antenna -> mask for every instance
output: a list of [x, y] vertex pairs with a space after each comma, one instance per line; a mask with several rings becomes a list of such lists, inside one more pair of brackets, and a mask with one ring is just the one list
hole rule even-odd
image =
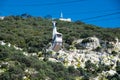
[[54, 28], [56, 25], [56, 21], [52, 21]]
[[59, 17], [63, 18], [63, 13], [61, 11], [61, 16]]

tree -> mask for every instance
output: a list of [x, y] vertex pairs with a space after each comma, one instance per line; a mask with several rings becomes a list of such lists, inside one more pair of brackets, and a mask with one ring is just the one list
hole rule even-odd
[[74, 22], [79, 25], [84, 24], [86, 23], [79, 21], [81, 20], [77, 20], [77, 21]]
[[31, 18], [32, 16], [26, 13], [20, 15], [22, 16], [20, 17], [25, 18]]
[[112, 53], [110, 53], [114, 56], [116, 56], [118, 53], [116, 51], [112, 51]]
[[50, 20], [52, 20], [52, 16], [48, 14], [49, 15], [47, 15], [43, 18]]
[[116, 70], [119, 75], [120, 73], [120, 62], [119, 61], [115, 62], [117, 63]]

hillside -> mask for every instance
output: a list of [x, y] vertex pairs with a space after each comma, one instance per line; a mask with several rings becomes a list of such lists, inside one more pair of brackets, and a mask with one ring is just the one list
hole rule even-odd
[[[52, 34], [52, 26], [51, 19], [46, 19], [39, 17], [35, 17], [23, 15], [20, 16], [7, 16], [4, 20], [0, 20], [0, 79], [3, 80], [11, 80], [9, 79], [16, 80], [88, 80], [92, 80], [96, 79], [103, 80], [107, 79], [110, 80], [114, 79], [119, 80], [120, 78], [119, 73], [120, 75], [120, 41], [119, 43], [120, 37], [120, 28], [116, 28], [112, 29], [108, 28], [101, 28], [97, 26], [86, 24], [82, 22], [78, 21], [74, 22], [64, 22], [57, 20], [57, 28], [59, 32], [63, 34], [63, 48], [57, 53], [49, 51], [46, 55], [44, 51], [44, 49], [48, 47], [51, 42]], [[48, 58], [44, 58], [45, 54]], [[112, 70], [112, 74], [110, 73]]]

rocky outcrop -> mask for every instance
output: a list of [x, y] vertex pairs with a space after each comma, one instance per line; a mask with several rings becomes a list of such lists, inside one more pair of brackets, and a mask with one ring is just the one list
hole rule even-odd
[[76, 42], [77, 47], [75, 48], [82, 47], [80, 48], [88, 50], [97, 49], [95, 48], [100, 47], [100, 40], [98, 38], [94, 37], [87, 37], [89, 38], [81, 39], [74, 41], [75, 44]]
[[94, 37], [91, 37], [83, 39], [81, 43], [79, 43], [80, 45], [81, 46], [85, 48], [90, 50], [95, 49], [100, 46], [100, 42], [98, 38]]
[[[62, 62], [66, 67], [69, 66], [74, 66], [75, 68], [82, 67], [80, 68], [85, 68], [87, 60], [88, 61], [89, 61], [94, 64], [97, 66], [95, 67], [100, 67], [100, 64], [104, 64], [106, 66], [111, 66], [110, 69], [111, 70], [105, 71], [103, 70], [96, 79], [99, 78], [104, 75], [105, 76], [112, 75], [116, 74], [116, 64], [118, 60], [120, 63], [120, 43], [118, 39], [116, 37], [115, 41], [110, 41], [112, 42], [100, 40], [96, 37], [88, 37], [90, 38], [81, 39], [74, 41], [74, 45], [73, 43], [72, 48], [73, 46], [75, 47], [67, 51], [63, 50], [61, 50], [59, 51], [59, 55], [55, 56], [55, 58], [56, 60], [53, 61]], [[54, 55], [56, 54], [53, 51]], [[81, 48], [76, 48], [79, 47]], [[53, 55], [52, 57], [54, 58]]]
[[[86, 63], [89, 61], [93, 64], [98, 68], [100, 67], [100, 64], [103, 64], [108, 67], [109, 66], [110, 66], [110, 70], [104, 71], [104, 70], [100, 73], [99, 73], [97, 77], [92, 78], [91, 80], [98, 80], [102, 76], [106, 77], [107, 76], [116, 74], [116, 67], [118, 60], [120, 63], [120, 43], [118, 39], [116, 37], [115, 41], [107, 41], [101, 40], [96, 37], [90, 37], [82, 39], [81, 39], [74, 41], [72, 45], [69, 45], [73, 48], [68, 50], [63, 50], [63, 49], [58, 52], [59, 53], [52, 52], [54, 51], [49, 52], [48, 50], [48, 54], [49, 58], [48, 60], [54, 62], [60, 62], [64, 64], [64, 66], [68, 67], [69, 66], [74, 66], [76, 68], [84, 68], [82, 69], [86, 68]], [[24, 55], [29, 57], [30, 56], [40, 56], [39, 59], [42, 60], [44, 59], [44, 57], [42, 53], [42, 51], [38, 53], [33, 53], [29, 54], [28, 52], [23, 52]], [[5, 46], [5, 45], [9, 47], [11, 47], [11, 46], [17, 50], [23, 51], [22, 50], [22, 49], [18, 47], [14, 46], [9, 43], [8, 44], [2, 41], [0, 41], [0, 45]], [[37, 74], [37, 72], [33, 69], [26, 69], [26, 72], [30, 74]], [[0, 68], [0, 73], [5, 72], [5, 70], [1, 69]], [[6, 62], [2, 63], [4, 65], [8, 65], [8, 63], [4, 63]], [[26, 77], [27, 76], [23, 77], [26, 78]], [[1, 68], [1, 64], [0, 66]], [[31, 72], [35, 72], [33, 73]], [[94, 69], [93, 70], [94, 72]]]

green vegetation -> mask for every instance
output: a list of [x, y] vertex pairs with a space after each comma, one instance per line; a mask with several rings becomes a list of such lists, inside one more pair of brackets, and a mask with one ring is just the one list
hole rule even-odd
[[[23, 14], [19, 16], [6, 16], [4, 20], [0, 20], [0, 40], [5, 40], [3, 41], [8, 42], [22, 48], [27, 51], [30, 52], [36, 52], [40, 51], [44, 47], [50, 42], [51, 42], [52, 32], [52, 23], [50, 19], [46, 19], [39, 17], [33, 17], [27, 14]], [[57, 25], [58, 31], [62, 33], [63, 34], [63, 38], [64, 42], [70, 45], [72, 44], [73, 40], [81, 38], [85, 38], [91, 36], [96, 36], [101, 39], [104, 40], [114, 40], [116, 36], [117, 37], [120, 39], [120, 29], [108, 29], [102, 28], [95, 26], [86, 24], [79, 21], [73, 22], [65, 22], [57, 20]]]
[[[81, 68], [81, 67], [75, 69], [73, 66], [69, 66], [67, 69], [62, 63], [58, 62], [54, 62], [39, 60], [37, 56], [27, 56], [23, 55], [23, 52], [19, 50], [14, 49], [16, 48], [5, 46], [1, 46], [0, 44], [0, 62], [1, 68], [0, 66], [0, 71], [2, 70], [4, 72], [0, 72], [0, 76], [0, 80], [11, 80], [43, 80], [47, 79], [54, 80], [75, 80], [76, 78], [80, 78], [80, 80], [89, 80], [90, 77], [94, 77], [98, 76], [98, 73], [101, 73], [103, 71], [109, 71], [111, 66], [108, 66], [104, 64], [99, 64], [98, 68], [96, 65], [96, 64], [91, 63], [91, 62], [89, 59], [85, 64], [85, 68]], [[116, 70], [118, 74], [115, 74], [115, 75], [105, 77], [106, 79], [111, 80], [111, 78], [116, 79], [114, 80], [119, 80], [120, 78], [119, 76], [120, 72], [120, 62], [118, 61], [117, 63]], [[24, 75], [26, 78], [24, 79]]]
[[[98, 67], [94, 64], [89, 61], [88, 60], [85, 64], [85, 69], [81, 68], [76, 69], [72, 66], [67, 67], [69, 68], [64, 67], [62, 63], [58, 62], [57, 63], [48, 61], [47, 58], [43, 61], [44, 60], [39, 60], [39, 57], [35, 56], [25, 56], [22, 52], [25, 51], [29, 53], [29, 54], [34, 52], [38, 53], [39, 51], [43, 51], [46, 46], [51, 42], [52, 34], [52, 24], [50, 19], [48, 18], [45, 19], [40, 17], [33, 17], [27, 14], [23, 14], [19, 16], [6, 16], [4, 20], [0, 20], [0, 41], [3, 41], [7, 43], [10, 43], [23, 49], [24, 50], [22, 51], [20, 50], [16, 50], [13, 46], [9, 47], [5, 45], [3, 46], [0, 45], [0, 80], [23, 80], [24, 75], [26, 77], [25, 80], [46, 80], [44, 79], [53, 80], [76, 80], [74, 79], [80, 76], [82, 76], [83, 77], [79, 79], [86, 80], [87, 80], [92, 76], [97, 76], [97, 72], [101, 72], [107, 68], [108, 71], [110, 67], [103, 64], [102, 64]], [[57, 20], [57, 25], [58, 31], [62, 33], [63, 35], [64, 44], [64, 48], [70, 49], [69, 48], [69, 47], [73, 42], [75, 40], [81, 38], [86, 38], [92, 36], [96, 36], [101, 39], [104, 40], [110, 41], [114, 41], [114, 38], [117, 37], [120, 39], [120, 30], [119, 28], [113, 29], [109, 29], [97, 27], [98, 26], [89, 25], [79, 21], [73, 22], [64, 22]], [[117, 65], [116, 69], [119, 75], [120, 71], [120, 66], [118, 62]], [[114, 78], [114, 76], [118, 76], [117, 77], [116, 79], [120, 79], [118, 75], [114, 75], [112, 76], [105, 77], [109, 79]], [[113, 55], [116, 55], [116, 52], [112, 52]], [[96, 50], [98, 51], [100, 50], [99, 46]], [[87, 40], [82, 43], [89, 41]], [[78, 48], [82, 48], [80, 47], [78, 46]]]
[[[30, 56], [26, 56], [22, 54], [22, 51], [16, 50], [13, 48], [12, 47], [10, 48], [6, 46], [0, 46], [0, 52], [1, 50], [0, 55], [1, 53], [0, 58], [1, 59], [0, 62], [1, 65], [0, 70], [3, 70], [4, 68], [4, 72], [0, 73], [0, 80], [23, 80], [23, 78], [25, 75], [28, 79], [33, 80], [45, 80], [46, 78], [50, 78], [50, 80], [73, 80], [75, 77], [80, 75], [81, 74], [76, 74], [77, 71], [73, 68], [75, 67], [65, 68], [62, 63], [58, 62], [57, 63], [53, 62], [47, 61], [46, 62], [38, 59], [38, 57], [32, 56], [34, 57]], [[74, 72], [76, 73], [73, 73]]]

